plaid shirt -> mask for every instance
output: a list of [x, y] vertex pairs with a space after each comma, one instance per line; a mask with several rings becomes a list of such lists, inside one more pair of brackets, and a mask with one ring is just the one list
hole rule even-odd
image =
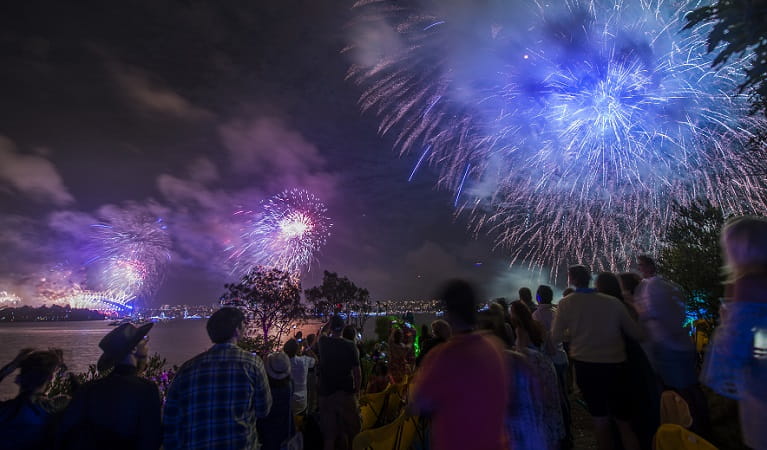
[[164, 412], [164, 449], [253, 449], [258, 447], [256, 420], [267, 416], [271, 407], [272, 401], [267, 377], [262, 360], [232, 344], [215, 344], [211, 349], [186, 362], [179, 370], [168, 391]]

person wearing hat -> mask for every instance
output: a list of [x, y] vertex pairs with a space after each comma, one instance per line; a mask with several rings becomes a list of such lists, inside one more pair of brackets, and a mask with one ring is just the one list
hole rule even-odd
[[241, 310], [231, 307], [222, 307], [209, 318], [206, 326], [209, 337], [214, 344], [210, 349], [196, 356], [182, 365], [167, 392], [164, 414], [164, 438], [163, 445], [166, 450], [196, 448], [216, 448], [249, 449], [258, 448], [260, 439], [256, 424], [268, 415], [273, 403], [266, 372], [261, 358], [238, 347], [237, 343], [245, 329], [245, 317]]
[[59, 448], [94, 449], [159, 449], [162, 440], [161, 417], [161, 401], [157, 386], [152, 382], [138, 375], [145, 366], [149, 349], [147, 335], [154, 324], [150, 323], [139, 327], [126, 323], [115, 328], [100, 341], [99, 346], [103, 352], [96, 365], [101, 374], [108, 372], [106, 376], [86, 383], [76, 392], [69, 406], [65, 411], [57, 435]]
[[319, 397], [320, 427], [322, 431], [325, 450], [350, 448], [354, 437], [360, 430], [361, 426], [357, 396], [359, 392], [361, 380], [361, 371], [359, 353], [355, 343], [341, 337], [345, 324], [342, 317], [334, 315], [326, 325], [329, 330], [330, 334], [319, 338]]
[[290, 359], [286, 353], [280, 351], [269, 354], [265, 361], [265, 366], [268, 377], [272, 401], [272, 406], [268, 416], [257, 421], [257, 427], [260, 441], [262, 445], [261, 450], [278, 450], [283, 442], [294, 434], [293, 414], [291, 407], [292, 392], [291, 365]]

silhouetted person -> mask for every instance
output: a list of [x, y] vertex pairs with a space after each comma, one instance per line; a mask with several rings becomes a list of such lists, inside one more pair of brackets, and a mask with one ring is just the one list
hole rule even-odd
[[432, 336], [424, 341], [419, 355], [415, 364], [419, 366], [427, 354], [435, 347], [448, 341], [451, 335], [451, 330], [450, 326], [445, 320], [437, 319], [431, 323]]
[[321, 336], [318, 341], [320, 365], [319, 370], [319, 403], [320, 425], [322, 431], [325, 450], [340, 449], [344, 450], [350, 448], [354, 437], [360, 430], [361, 423], [357, 398], [361, 385], [361, 369], [358, 349], [353, 342], [343, 338], [344, 321], [339, 315], [334, 315], [326, 325], [330, 332], [329, 336]]
[[447, 319], [452, 329], [453, 335], [448, 341], [431, 350], [425, 358], [410, 387], [411, 407], [413, 411], [431, 417], [431, 447], [437, 449], [504, 449], [508, 447], [504, 423], [508, 386], [505, 358], [501, 341], [487, 332], [473, 332], [476, 321], [476, 295], [471, 285], [464, 281], [456, 280], [447, 283], [439, 297], [444, 305]]
[[527, 306], [531, 312], [535, 312], [537, 308], [537, 304], [533, 301], [532, 294], [531, 290], [526, 287], [521, 287], [518, 292], [519, 296], [519, 300], [523, 302]]
[[152, 327], [152, 323], [137, 327], [128, 323], [119, 326], [106, 335], [98, 345], [104, 351], [97, 364], [99, 372], [111, 371], [107, 376], [84, 384], [75, 394], [63, 417], [58, 435], [62, 447], [76, 449], [156, 449], [160, 447], [162, 436], [160, 417], [161, 400], [157, 386], [152, 382], [138, 375], [145, 367], [148, 355], [148, 343], [147, 334]]
[[0, 402], [0, 446], [4, 449], [14, 450], [29, 449], [47, 449], [53, 447], [52, 427], [55, 415], [60, 408], [44, 394], [57, 369], [62, 362], [59, 353], [53, 350], [43, 351], [33, 351], [26, 349], [20, 352], [15, 359], [0, 370], [0, 381], [18, 368], [20, 372], [15, 381], [19, 386], [19, 393], [15, 398], [7, 401]]
[[283, 352], [275, 352], [268, 355], [265, 362], [265, 366], [269, 382], [272, 404], [269, 414], [265, 418], [257, 420], [257, 427], [262, 450], [280, 450], [282, 443], [294, 435], [295, 429], [291, 405], [292, 397], [291, 362], [287, 354]]
[[267, 417], [273, 401], [262, 359], [237, 347], [237, 341], [244, 334], [245, 320], [243, 313], [237, 308], [224, 307], [215, 312], [209, 319], [206, 326], [209, 337], [214, 344], [211, 348], [188, 361], [182, 365], [168, 390], [164, 412], [164, 446], [165, 450], [196, 448], [258, 448], [257, 419]]

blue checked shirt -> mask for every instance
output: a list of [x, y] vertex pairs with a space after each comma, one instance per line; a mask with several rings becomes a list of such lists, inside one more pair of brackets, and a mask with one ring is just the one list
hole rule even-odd
[[254, 449], [258, 447], [256, 420], [267, 416], [271, 408], [272, 400], [267, 377], [262, 360], [232, 344], [215, 344], [211, 349], [186, 362], [178, 371], [168, 391], [164, 412], [164, 449]]

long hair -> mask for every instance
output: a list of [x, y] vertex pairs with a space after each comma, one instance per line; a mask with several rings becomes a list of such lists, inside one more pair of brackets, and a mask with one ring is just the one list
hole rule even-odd
[[529, 308], [521, 301], [513, 301], [510, 306], [512, 319], [512, 323], [526, 331], [530, 338], [532, 343], [537, 347], [539, 347], [543, 344], [545, 336], [543, 328], [538, 322], [534, 320]]

